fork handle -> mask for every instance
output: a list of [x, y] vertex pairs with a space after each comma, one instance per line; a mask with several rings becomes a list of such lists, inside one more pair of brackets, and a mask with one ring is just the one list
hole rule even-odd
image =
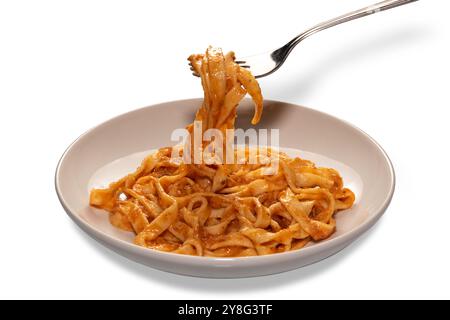
[[293, 48], [300, 42], [311, 35], [334, 26], [363, 17], [382, 11], [394, 8], [403, 5], [414, 2], [419, 0], [387, 0], [375, 4], [352, 12], [342, 15], [338, 17], [321, 23], [305, 31], [293, 39], [284, 46], [277, 50], [271, 54], [284, 60]]

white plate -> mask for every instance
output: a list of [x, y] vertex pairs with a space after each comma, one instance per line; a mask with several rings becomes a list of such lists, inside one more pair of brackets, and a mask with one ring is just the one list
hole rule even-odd
[[[164, 103], [136, 110], [114, 118], [88, 131], [71, 144], [61, 158], [56, 171], [55, 181], [57, 194], [65, 210], [78, 226], [105, 246], [130, 259], [164, 271], [193, 276], [230, 278], [256, 276], [282, 272], [310, 264], [325, 258], [341, 250], [370, 228], [381, 216], [389, 204], [394, 192], [395, 180], [393, 167], [387, 155], [375, 141], [359, 129], [339, 119], [317, 111], [288, 103], [266, 100], [263, 117], [257, 128], [280, 128], [280, 144], [288, 153], [312, 160], [318, 165], [336, 168], [344, 178], [344, 184], [355, 192], [356, 201], [353, 207], [336, 215], [337, 231], [328, 239], [308, 246], [300, 250], [265, 256], [238, 258], [212, 258], [188, 256], [157, 251], [137, 246], [132, 243], [133, 235], [110, 226], [107, 213], [88, 206], [89, 191], [92, 187], [105, 186], [110, 182], [134, 170], [150, 150], [172, 145], [170, 134], [174, 128], [183, 128], [192, 121], [195, 112], [201, 103], [200, 98]], [[252, 115], [252, 106], [250, 100], [244, 100], [238, 109], [237, 128], [249, 128]]]

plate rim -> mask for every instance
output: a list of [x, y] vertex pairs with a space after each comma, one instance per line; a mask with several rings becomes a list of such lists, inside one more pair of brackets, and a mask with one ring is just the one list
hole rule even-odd
[[391, 160], [386, 152], [378, 142], [363, 130], [349, 122], [340, 118], [322, 111], [294, 103], [280, 100], [264, 99], [268, 103], [281, 103], [304, 109], [308, 111], [333, 120], [341, 122], [355, 130], [369, 140], [378, 150], [382, 154], [385, 161], [388, 165], [390, 187], [387, 196], [378, 208], [375, 209], [375, 214], [352, 230], [334, 238], [330, 239], [325, 239], [313, 246], [291, 251], [262, 256], [240, 257], [209, 257], [184, 255], [168, 252], [164, 252], [138, 246], [134, 244], [115, 237], [96, 228], [80, 217], [75, 212], [66, 201], [61, 191], [59, 179], [62, 166], [66, 157], [74, 146], [77, 143], [86, 136], [100, 127], [130, 114], [156, 107], [161, 107], [167, 104], [194, 102], [202, 101], [202, 98], [188, 98], [157, 103], [131, 110], [110, 118], [87, 130], [75, 139], [65, 150], [61, 156], [57, 164], [54, 177], [55, 189], [58, 198], [65, 212], [76, 224], [79, 227], [90, 236], [104, 245], [108, 244], [114, 247], [118, 247], [123, 250], [131, 251], [135, 254], [149, 258], [161, 260], [168, 262], [182, 263], [194, 266], [205, 265], [205, 261], [211, 267], [242, 267], [255, 265], [266, 260], [267, 263], [273, 260], [279, 262], [283, 260], [299, 259], [303, 257], [307, 257], [320, 252], [330, 250], [334, 248], [347, 245], [356, 240], [376, 223], [384, 214], [391, 202], [395, 191], [396, 183], [396, 177], [394, 167]]

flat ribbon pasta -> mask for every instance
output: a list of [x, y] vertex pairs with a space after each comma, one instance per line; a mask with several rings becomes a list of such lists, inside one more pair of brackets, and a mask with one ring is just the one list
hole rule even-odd
[[[356, 198], [352, 191], [343, 187], [342, 179], [336, 170], [316, 167], [312, 162], [298, 158], [290, 158], [285, 154], [267, 148], [268, 154], [277, 156], [280, 165], [279, 170], [270, 175], [264, 174], [270, 163], [249, 164], [251, 150], [247, 148], [240, 153], [243, 157], [241, 164], [188, 164], [171, 161], [172, 148], [163, 148], [147, 157], [136, 171], [102, 189], [93, 189], [90, 194], [90, 205], [108, 211], [113, 225], [123, 230], [136, 233], [135, 243], [140, 246], [162, 251], [191, 255], [217, 257], [239, 257], [271, 254], [301, 249], [311, 241], [320, 241], [330, 236], [337, 228], [334, 216], [337, 211], [351, 208]], [[209, 47], [205, 54], [190, 55], [189, 59], [195, 71], [200, 75], [205, 98], [195, 117], [195, 121], [203, 121], [203, 131], [214, 128], [221, 130], [234, 129], [237, 106], [248, 92], [256, 107], [251, 124], [257, 124], [261, 118], [263, 107], [263, 100], [258, 83], [251, 73], [234, 62], [234, 53], [223, 54], [220, 49]], [[193, 129], [192, 123], [187, 128], [191, 133]]]

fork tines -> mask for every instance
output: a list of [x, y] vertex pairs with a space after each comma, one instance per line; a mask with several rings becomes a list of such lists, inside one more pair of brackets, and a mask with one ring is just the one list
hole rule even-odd
[[[235, 63], [237, 63], [240, 67], [245, 68], [250, 68], [250, 66], [246, 64], [246, 61], [242, 60], [236, 60]], [[190, 70], [191, 70], [193, 75], [197, 77], [200, 77], [200, 75], [196, 72], [191, 63], [192, 62], [187, 63], [189, 64]]]

